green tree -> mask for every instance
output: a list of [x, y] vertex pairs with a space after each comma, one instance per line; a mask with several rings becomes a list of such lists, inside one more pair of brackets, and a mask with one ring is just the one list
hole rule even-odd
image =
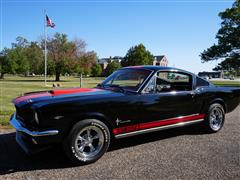
[[228, 58], [217, 65], [213, 70], [217, 71], [221, 70], [219, 71], [223, 70], [227, 71], [234, 75], [239, 74], [240, 74], [240, 60], [239, 56], [236, 55], [237, 57]]
[[[224, 70], [227, 65], [229, 67], [227, 68], [232, 68], [236, 70], [236, 71], [240, 69], [239, 63], [231, 63], [234, 62], [238, 62], [240, 59], [240, 0], [236, 0], [231, 8], [229, 8], [224, 11], [219, 13], [219, 17], [222, 19], [221, 26], [216, 36], [216, 39], [218, 39], [218, 43], [203, 51], [200, 55], [202, 62], [204, 62], [221, 59], [224, 61], [218, 65], [217, 68], [218, 69]], [[238, 66], [235, 65], [238, 64]]]
[[26, 48], [26, 52], [27, 60], [29, 63], [29, 68], [30, 72], [37, 74], [43, 74], [44, 72], [44, 67], [43, 69], [44, 63], [44, 56], [43, 51], [40, 46], [39, 46], [37, 42], [31, 42], [29, 46]]
[[12, 43], [12, 48], [7, 50], [6, 53], [6, 60], [8, 61], [9, 65], [9, 73], [11, 73], [15, 74], [15, 73], [19, 74], [23, 74], [27, 75], [29, 71], [29, 63], [26, 54], [26, 48], [27, 48], [29, 43], [28, 42], [25, 38], [21, 37], [17, 37], [15, 43]]
[[93, 65], [91, 69], [91, 72], [92, 76], [97, 77], [101, 75], [102, 69], [100, 65], [96, 63], [96, 64]]
[[108, 76], [118, 69], [122, 67], [121, 66], [120, 63], [116, 62], [117, 61], [114, 61], [110, 62], [106, 68], [104, 75], [107, 76]]
[[56, 33], [53, 38], [49, 40], [47, 44], [48, 52], [48, 56], [53, 60], [54, 64], [55, 77], [55, 81], [60, 81], [60, 77], [61, 73], [65, 73], [66, 72], [68, 67], [69, 67], [69, 62], [75, 58], [76, 52], [76, 48], [74, 43], [69, 41], [66, 34], [64, 34]]
[[122, 66], [127, 66], [144, 65], [152, 65], [154, 58], [152, 54], [147, 50], [143, 44], [140, 44], [136, 46], [130, 48], [125, 56], [123, 61], [121, 62]]
[[5, 74], [10, 72], [11, 70], [11, 65], [6, 56], [6, 54], [8, 50], [8, 49], [5, 48], [0, 54], [0, 79], [3, 79]]

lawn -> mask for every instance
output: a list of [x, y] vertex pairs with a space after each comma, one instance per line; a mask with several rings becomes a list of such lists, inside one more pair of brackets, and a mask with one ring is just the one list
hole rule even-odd
[[[4, 127], [3, 126], [7, 127], [10, 116], [14, 111], [15, 109], [12, 103], [11, 104], [12, 99], [27, 92], [36, 91], [49, 90], [54, 88], [52, 87], [46, 87], [44, 84], [44, 78], [42, 77], [27, 77], [11, 76], [7, 76], [3, 79], [5, 80], [0, 80], [0, 127]], [[61, 81], [58, 83], [61, 83], [62, 87], [62, 88], [79, 87], [80, 85], [80, 81], [79, 77], [61, 77]], [[105, 78], [83, 78], [83, 81], [82, 86], [85, 87], [93, 87], [95, 86]], [[52, 86], [55, 82], [50, 80], [47, 84]]]
[[212, 83], [218, 86], [235, 86], [240, 87], [240, 82], [238, 81], [226, 80], [228, 81], [211, 81]]
[[[8, 127], [9, 123], [8, 123], [10, 116], [14, 111], [15, 110], [13, 104], [11, 103], [12, 99], [27, 92], [35, 91], [48, 90], [53, 89], [53, 87], [48, 87], [44, 86], [44, 78], [42, 77], [28, 77], [10, 76], [6, 76], [4, 80], [0, 80], [0, 128], [7, 127]], [[61, 83], [63, 88], [75, 87], [79, 87], [80, 84], [79, 77], [74, 77], [70, 76], [72, 77], [61, 77]], [[95, 86], [105, 78], [83, 78], [83, 87], [93, 87]], [[235, 81], [212, 81], [214, 84], [224, 86], [239, 86], [240, 88], [240, 83]], [[53, 80], [48, 82], [48, 85], [53, 85], [51, 84], [55, 83]], [[54, 79], [53, 76], [52, 79]]]

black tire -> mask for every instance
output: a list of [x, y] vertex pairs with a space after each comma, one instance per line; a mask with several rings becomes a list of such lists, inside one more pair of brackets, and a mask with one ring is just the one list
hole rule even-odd
[[[102, 122], [98, 120], [94, 119], [87, 119], [79, 122], [74, 125], [69, 134], [66, 138], [63, 143], [63, 148], [65, 152], [69, 158], [74, 164], [81, 165], [92, 163], [98, 160], [107, 150], [109, 146], [110, 142], [110, 133], [108, 127]], [[100, 138], [95, 138], [98, 136]], [[95, 135], [93, 134], [96, 133]]]
[[[225, 113], [224, 109], [222, 105], [218, 103], [213, 103], [215, 104], [211, 104], [208, 110], [207, 115], [205, 119], [204, 128], [206, 128], [207, 132], [211, 133], [215, 133], [219, 131], [220, 131], [224, 124], [225, 118]], [[214, 118], [215, 116], [215, 120]]]

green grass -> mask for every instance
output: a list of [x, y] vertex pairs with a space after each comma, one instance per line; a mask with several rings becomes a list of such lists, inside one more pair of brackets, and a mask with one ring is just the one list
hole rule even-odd
[[[2, 80], [0, 80], [0, 127], [7, 126], [9, 125], [9, 119], [11, 115], [15, 110], [14, 106], [11, 102], [14, 98], [27, 92], [37, 91], [48, 90], [53, 89], [53, 87], [46, 87], [44, 84], [44, 78], [42, 77], [27, 77], [11, 76], [7, 76]], [[61, 81], [58, 83], [61, 83], [62, 87], [62, 88], [79, 87], [80, 84], [79, 77], [61, 77]], [[102, 78], [83, 78], [83, 87], [94, 87], [100, 82], [104, 79]], [[53, 85], [54, 81], [49, 80], [48, 85]]]
[[[44, 78], [42, 77], [28, 77], [10, 76], [6, 76], [4, 80], [0, 80], [0, 128], [7, 127], [9, 127], [9, 121], [10, 115], [16, 110], [11, 102], [14, 98], [27, 92], [36, 91], [49, 90], [54, 88], [52, 87], [48, 87], [44, 86]], [[78, 77], [61, 77], [61, 79], [60, 84], [61, 82], [63, 88], [75, 87], [79, 87], [80, 82]], [[93, 87], [103, 80], [103, 78], [84, 78], [83, 81], [83, 87]], [[212, 81], [214, 84], [224, 86], [239, 86], [240, 88], [240, 83], [235, 81]], [[52, 85], [55, 82], [49, 78], [49, 80], [48, 85]]]
[[238, 81], [230, 81], [232, 80], [224, 81], [213, 81], [215, 80], [211, 81], [212, 83], [218, 86], [233, 86], [240, 87], [240, 82]]

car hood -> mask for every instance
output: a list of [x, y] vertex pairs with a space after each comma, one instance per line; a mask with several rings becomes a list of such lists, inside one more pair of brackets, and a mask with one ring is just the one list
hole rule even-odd
[[119, 95], [123, 93], [121, 93], [109, 90], [102, 89], [96, 88], [71, 88], [69, 89], [59, 89], [47, 91], [43, 91], [27, 93], [22, 96], [18, 97], [13, 100], [13, 103], [18, 106], [40, 102], [42, 102], [51, 101], [51, 102], [55, 101], [71, 99], [77, 99], [81, 97], [92, 97], [90, 98], [98, 97], [110, 96], [118, 94]]

